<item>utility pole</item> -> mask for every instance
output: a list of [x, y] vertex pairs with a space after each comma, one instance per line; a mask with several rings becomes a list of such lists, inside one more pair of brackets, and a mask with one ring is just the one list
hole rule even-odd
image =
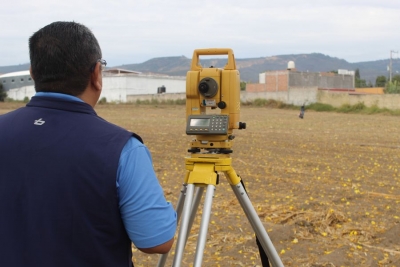
[[392, 81], [392, 54], [394, 53], [398, 53], [398, 51], [394, 51], [392, 50], [390, 51], [390, 55], [389, 70], [389, 80], [391, 84]]

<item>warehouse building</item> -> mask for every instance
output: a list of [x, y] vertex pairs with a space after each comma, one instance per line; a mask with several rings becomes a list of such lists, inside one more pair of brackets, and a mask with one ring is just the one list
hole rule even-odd
[[[109, 102], [127, 102], [132, 96], [171, 93], [185, 93], [186, 89], [186, 77], [169, 76], [153, 74], [141, 74], [143, 73], [128, 70], [118, 69], [108, 69], [103, 72], [103, 90], [100, 98], [105, 98]], [[23, 100], [27, 97], [30, 98], [35, 94], [34, 83], [30, 75], [29, 71], [22, 71], [5, 74], [0, 76], [0, 80], [9, 98], [16, 100]]]

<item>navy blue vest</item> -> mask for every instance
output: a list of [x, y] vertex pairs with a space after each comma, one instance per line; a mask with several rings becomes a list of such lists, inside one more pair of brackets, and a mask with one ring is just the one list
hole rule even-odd
[[116, 186], [116, 176], [120, 154], [128, 139], [133, 135], [141, 141], [140, 137], [99, 118], [89, 104], [47, 97], [33, 97], [27, 106], [0, 116], [0, 266], [15, 267], [23, 266], [62, 267], [86, 266], [125, 267], [132, 266], [131, 242], [124, 228], [119, 210]]

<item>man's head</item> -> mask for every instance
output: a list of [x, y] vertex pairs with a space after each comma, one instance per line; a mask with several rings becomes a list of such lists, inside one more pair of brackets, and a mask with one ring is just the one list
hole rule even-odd
[[92, 73], [101, 67], [99, 61], [102, 56], [101, 50], [96, 38], [93, 34], [86, 26], [73, 22], [54, 22], [44, 27], [32, 35], [29, 39], [29, 44], [31, 67], [31, 72], [35, 82], [35, 90], [38, 92], [56, 92], [76, 96], [82, 95], [91, 80]]

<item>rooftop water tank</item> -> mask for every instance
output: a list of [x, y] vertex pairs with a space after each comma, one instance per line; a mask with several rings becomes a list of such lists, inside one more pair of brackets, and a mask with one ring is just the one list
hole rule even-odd
[[289, 60], [287, 69], [290, 70], [295, 69], [295, 65], [294, 61], [290, 61]]

